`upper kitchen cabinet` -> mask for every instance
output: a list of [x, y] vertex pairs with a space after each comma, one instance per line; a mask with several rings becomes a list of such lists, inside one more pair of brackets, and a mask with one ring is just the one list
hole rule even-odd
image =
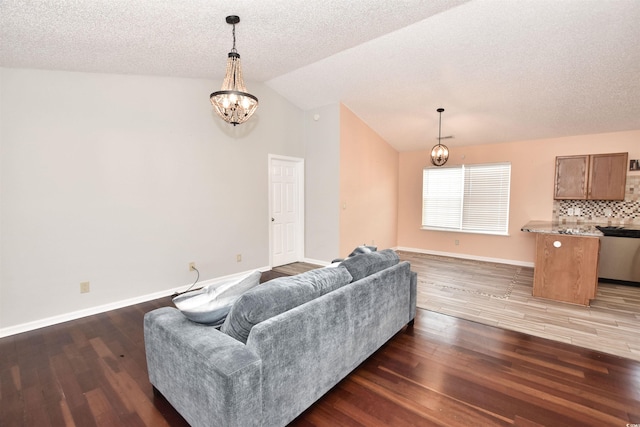
[[628, 157], [628, 153], [614, 153], [612, 154], [582, 155], [576, 156], [556, 156], [555, 192], [554, 199], [624, 200]]
[[587, 199], [587, 186], [589, 178], [588, 174], [589, 168], [589, 155], [582, 155], [580, 156], [562, 156], [556, 157], [555, 190], [554, 199]]
[[625, 196], [625, 191], [628, 160], [628, 153], [617, 153], [613, 154], [606, 154], [590, 155], [589, 189], [588, 199], [597, 200], [624, 200]]

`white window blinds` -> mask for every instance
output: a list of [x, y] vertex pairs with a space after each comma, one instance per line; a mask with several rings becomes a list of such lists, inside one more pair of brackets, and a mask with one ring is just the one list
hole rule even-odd
[[460, 168], [448, 168], [433, 168], [425, 169], [423, 175], [423, 226], [432, 227], [452, 228], [457, 229], [461, 227], [463, 190], [463, 170]]
[[508, 226], [511, 163], [499, 163], [495, 164], [487, 164], [434, 168], [426, 168], [423, 172], [423, 204], [422, 227], [430, 229], [439, 229], [496, 234], [508, 234]]

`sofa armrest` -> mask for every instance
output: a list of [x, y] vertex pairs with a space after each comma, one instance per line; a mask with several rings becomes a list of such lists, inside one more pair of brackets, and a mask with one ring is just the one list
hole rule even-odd
[[262, 415], [261, 360], [257, 355], [243, 344], [212, 327], [191, 322], [175, 308], [165, 307], [147, 313], [144, 318], [144, 335], [149, 377], [151, 383], [192, 426], [206, 425], [247, 426], [260, 425]]
[[411, 270], [410, 275], [410, 318], [412, 322], [415, 318], [416, 314], [417, 302], [417, 273]]

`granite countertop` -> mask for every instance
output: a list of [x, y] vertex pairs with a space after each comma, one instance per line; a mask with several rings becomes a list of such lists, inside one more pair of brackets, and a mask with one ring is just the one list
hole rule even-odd
[[595, 226], [600, 224], [592, 224], [574, 223], [570, 222], [566, 223], [561, 223], [549, 221], [530, 221], [521, 228], [521, 231], [527, 232], [540, 233], [564, 234], [599, 237], [603, 236], [602, 232], [598, 230]]

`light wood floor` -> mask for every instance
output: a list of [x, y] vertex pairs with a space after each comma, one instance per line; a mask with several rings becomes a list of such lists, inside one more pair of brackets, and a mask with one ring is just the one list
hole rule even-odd
[[587, 307], [532, 297], [533, 272], [531, 268], [435, 256], [410, 252], [398, 251], [400, 258], [409, 261], [419, 277], [418, 290], [418, 307], [457, 317], [553, 340], [572, 344], [640, 361], [640, 288], [599, 282], [597, 298]]

